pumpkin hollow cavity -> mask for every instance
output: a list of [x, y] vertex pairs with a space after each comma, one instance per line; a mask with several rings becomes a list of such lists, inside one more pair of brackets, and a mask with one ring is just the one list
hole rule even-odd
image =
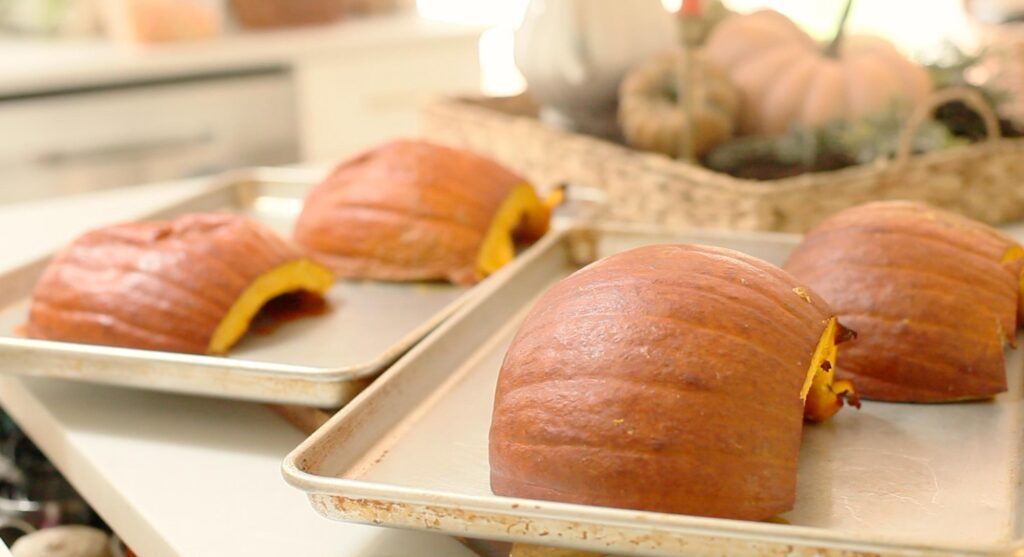
[[533, 241], [544, 235], [547, 231], [551, 211], [548, 205], [540, 199], [529, 184], [524, 183], [515, 187], [502, 203], [495, 215], [486, 234], [478, 255], [476, 265], [476, 274], [481, 278], [488, 276], [513, 260], [515, 256], [517, 240]]
[[207, 352], [211, 354], [225, 354], [246, 332], [257, 313], [271, 300], [285, 294], [298, 291], [305, 291], [324, 296], [334, 283], [334, 276], [328, 269], [308, 259], [299, 259], [282, 264], [259, 276], [247, 287], [233, 304], [220, 322], [211, 338]]
[[858, 408], [860, 407], [860, 401], [852, 382], [845, 380], [835, 380], [835, 371], [839, 344], [855, 335], [840, 325], [835, 317], [829, 319], [817, 345], [801, 391], [801, 399], [804, 403], [804, 418], [809, 421], [820, 422], [827, 420], [840, 410], [845, 401]]

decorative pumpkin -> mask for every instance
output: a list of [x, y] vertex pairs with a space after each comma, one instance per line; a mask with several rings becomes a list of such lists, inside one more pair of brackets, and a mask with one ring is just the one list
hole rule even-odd
[[[629, 144], [640, 149], [657, 152], [674, 157], [683, 157], [688, 142], [694, 156], [700, 157], [732, 136], [739, 102], [738, 94], [725, 74], [702, 55], [695, 56], [686, 71], [690, 81], [681, 84], [681, 74], [687, 61], [683, 51], [677, 50], [662, 53], [633, 69], [622, 82], [620, 89], [619, 117], [624, 136]], [[681, 94], [693, 94], [692, 100], [680, 99]], [[688, 115], [686, 109], [693, 106], [694, 112]]]
[[551, 212], [525, 179], [480, 155], [415, 140], [401, 140], [385, 144], [345, 162], [309, 194], [295, 229], [296, 240], [316, 253], [342, 277], [384, 280], [447, 280], [461, 284], [471, 284], [499, 269], [515, 257], [515, 243], [536, 241], [547, 231]]
[[546, 292], [528, 314], [508, 350], [498, 378], [490, 436], [491, 488], [499, 495], [664, 512], [763, 520], [792, 508], [803, 419], [824, 420], [837, 411], [853, 386], [832, 381], [837, 342], [846, 337], [826, 303], [784, 271], [763, 261], [731, 250], [693, 245], [662, 245], [639, 248], [608, 257], [571, 275]]
[[678, 42], [675, 20], [664, 8], [660, 0], [632, 0], [625, 2], [602, 0], [531, 0], [527, 6], [525, 16], [515, 35], [515, 62], [528, 84], [529, 96], [540, 105], [540, 119], [548, 125], [600, 136], [616, 133], [616, 97], [619, 84], [630, 68], [654, 54], [671, 47]]
[[890, 43], [880, 38], [864, 36], [844, 37], [843, 29], [850, 7], [848, 2], [834, 41], [824, 49], [789, 19], [778, 12], [767, 10], [730, 17], [714, 29], [705, 47], [707, 58], [724, 69], [741, 93], [739, 132], [753, 135], [779, 135], [794, 125], [813, 127], [841, 119], [856, 121], [870, 114], [891, 110], [895, 105], [908, 112], [932, 90], [932, 83], [926, 70], [910, 61]]
[[937, 402], [990, 397], [1007, 389], [1003, 344], [1015, 342], [1022, 248], [990, 226], [950, 213], [912, 202], [876, 202], [839, 212], [809, 233], [787, 262], [786, 269], [825, 297], [843, 321], [860, 333], [844, 350], [838, 362], [840, 375], [854, 380], [864, 398], [890, 401]]
[[167, 222], [132, 223], [103, 228], [84, 234], [55, 256], [35, 286], [27, 328], [28, 336], [35, 338], [178, 352], [224, 354], [242, 336], [261, 307], [274, 297], [299, 290], [323, 295], [335, 281], [329, 270], [305, 257], [302, 252], [259, 223], [233, 214], [192, 214]]

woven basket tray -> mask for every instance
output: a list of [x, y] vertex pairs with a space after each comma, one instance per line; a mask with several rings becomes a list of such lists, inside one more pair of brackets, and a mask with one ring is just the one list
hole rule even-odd
[[[526, 97], [447, 99], [425, 107], [420, 114], [421, 133], [429, 139], [486, 154], [523, 174], [542, 188], [566, 183], [603, 189], [607, 197], [597, 216], [612, 220], [657, 223], [674, 226], [803, 232], [836, 211], [871, 200], [888, 199], [922, 200], [995, 225], [1024, 217], [1024, 139], [999, 139], [998, 124], [989, 108], [973, 94], [948, 90], [917, 110], [908, 123], [896, 158], [830, 172], [813, 173], [770, 181], [740, 179], [665, 156], [637, 151], [609, 141], [546, 127], [537, 118], [537, 107]], [[916, 126], [930, 115], [932, 108], [952, 98], [962, 99], [983, 115], [990, 135], [986, 142], [920, 155], [910, 155]]]

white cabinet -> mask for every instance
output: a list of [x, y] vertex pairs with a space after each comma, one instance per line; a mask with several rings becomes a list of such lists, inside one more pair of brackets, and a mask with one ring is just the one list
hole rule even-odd
[[203, 174], [229, 167], [284, 164], [302, 161], [331, 162], [387, 138], [415, 134], [418, 107], [436, 95], [479, 92], [481, 87], [479, 53], [480, 28], [427, 21], [410, 13], [345, 20], [335, 25], [238, 33], [213, 41], [128, 49], [100, 41], [89, 43], [0, 38], [0, 203]]
[[57, 94], [30, 96], [0, 101], [0, 203], [197, 175], [235, 166], [288, 163], [296, 160], [298, 143], [294, 93], [290, 75], [284, 70], [251, 73], [244, 76], [197, 79], [156, 84], [107, 87]]

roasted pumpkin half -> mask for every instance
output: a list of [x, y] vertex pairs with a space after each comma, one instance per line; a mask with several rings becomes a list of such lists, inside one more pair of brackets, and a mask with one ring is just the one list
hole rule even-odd
[[735, 251], [694, 245], [659, 245], [635, 249], [600, 260], [556, 284], [535, 304], [513, 339], [499, 374], [489, 440], [491, 488], [499, 495], [675, 513], [744, 519], [766, 519], [791, 509], [795, 496], [798, 458], [804, 417], [822, 421], [836, 412], [848, 395], [856, 403], [851, 384], [832, 381], [837, 343], [847, 336], [822, 298], [773, 265]]
[[385, 144], [341, 164], [308, 195], [294, 232], [297, 242], [313, 251], [342, 277], [383, 280], [446, 280], [460, 284], [471, 284], [492, 273], [514, 258], [516, 242], [533, 242], [546, 233], [551, 212], [526, 180], [483, 156], [418, 140], [397, 140]]
[[28, 335], [34, 338], [180, 352], [223, 354], [240, 339], [261, 307], [276, 296], [303, 290], [323, 296], [335, 280], [330, 270], [304, 256], [300, 250], [259, 223], [233, 214], [190, 214], [171, 221], [122, 224], [91, 231], [78, 238], [54, 257], [35, 286], [27, 328]]
[[1019, 282], [1023, 251], [1018, 244], [987, 225], [915, 202], [888, 201], [865, 204], [836, 214], [808, 233], [784, 267], [819, 293], [834, 307], [843, 322], [859, 332], [858, 338], [845, 347], [838, 361], [839, 375], [854, 380], [864, 398], [909, 402], [942, 402], [991, 397], [1007, 389], [1003, 345], [1014, 344], [1020, 294]]

